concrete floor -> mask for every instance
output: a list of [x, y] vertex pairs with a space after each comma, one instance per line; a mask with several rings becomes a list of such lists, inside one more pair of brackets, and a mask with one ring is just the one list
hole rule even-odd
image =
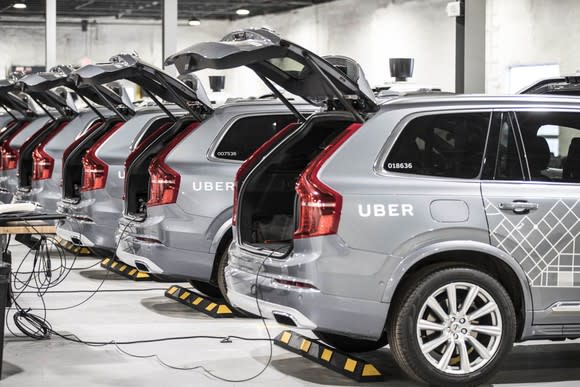
[[[7, 331], [5, 339], [2, 386], [84, 387], [97, 386], [210, 386], [227, 384], [201, 370], [175, 370], [162, 365], [160, 361], [176, 367], [188, 368], [200, 366], [223, 378], [239, 380], [251, 377], [263, 370], [267, 363], [271, 346], [266, 342], [245, 342], [221, 343], [215, 339], [172, 341], [133, 345], [94, 347], [68, 342], [55, 336], [51, 340], [38, 341], [17, 337]], [[54, 330], [64, 333], [73, 333], [86, 341], [125, 341], [177, 336], [202, 335], [268, 337], [261, 320], [240, 318], [216, 320], [194, 311], [162, 296], [169, 284], [150, 282], [133, 282], [114, 275], [106, 275], [104, 270], [97, 266], [90, 269], [74, 271], [55, 291], [94, 290], [106, 278], [101, 291], [83, 305], [69, 310], [52, 310], [47, 313]], [[517, 346], [493, 381], [497, 385], [508, 385], [577, 386], [580, 380], [580, 341], [557, 344], [536, 343]], [[262, 375], [244, 384], [251, 386], [303, 386], [307, 385], [346, 386], [356, 385], [355, 382], [296, 355], [274, 346], [272, 362]], [[387, 348], [361, 356], [371, 361], [387, 375], [387, 382], [371, 384], [383, 386], [414, 386], [397, 367]], [[47, 308], [55, 309], [75, 305], [88, 297], [91, 293], [53, 293], [45, 295]], [[40, 300], [33, 294], [25, 294], [20, 297], [21, 306], [40, 307]], [[11, 246], [15, 265], [24, 254], [24, 246]], [[97, 262], [94, 258], [80, 258], [75, 267], [87, 267]], [[282, 327], [269, 320], [268, 325], [273, 336], [281, 331]], [[138, 358], [127, 356], [122, 350], [138, 356], [156, 355], [157, 358]], [[15, 332], [11, 316], [9, 312], [8, 325]]]

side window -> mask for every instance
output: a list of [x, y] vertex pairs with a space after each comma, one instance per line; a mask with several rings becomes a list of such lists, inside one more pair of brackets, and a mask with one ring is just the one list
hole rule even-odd
[[428, 115], [413, 119], [403, 130], [386, 160], [384, 170], [401, 173], [443, 177], [472, 179], [479, 176], [481, 168], [491, 113], [448, 113], [446, 114]]
[[527, 161], [532, 181], [580, 183], [580, 113], [542, 111], [544, 112], [516, 112], [517, 121], [521, 132], [526, 154]]
[[297, 119], [292, 115], [262, 115], [264, 116], [245, 117], [238, 120], [229, 128], [227, 132], [218, 145], [214, 153], [215, 157], [222, 159], [242, 161], [249, 157], [255, 150], [280, 130]]
[[483, 179], [496, 180], [500, 180], [504, 181], [509, 180], [521, 181], [525, 179], [524, 169], [522, 163], [521, 150], [516, 140], [515, 127], [511, 114], [506, 112], [499, 112], [494, 114], [491, 127], [491, 132], [489, 137], [486, 157], [483, 176]]

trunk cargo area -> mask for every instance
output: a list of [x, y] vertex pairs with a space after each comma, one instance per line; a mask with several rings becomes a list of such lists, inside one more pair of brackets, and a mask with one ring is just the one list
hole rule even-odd
[[243, 182], [239, 182], [241, 189], [239, 198], [238, 227], [242, 244], [256, 249], [283, 252], [288, 252], [292, 247], [293, 234], [296, 228], [298, 203], [295, 188], [298, 178], [312, 160], [316, 157], [341, 133], [351, 124], [355, 122], [351, 114], [345, 113], [321, 113], [310, 117], [302, 127], [291, 133], [275, 151], [250, 172]]

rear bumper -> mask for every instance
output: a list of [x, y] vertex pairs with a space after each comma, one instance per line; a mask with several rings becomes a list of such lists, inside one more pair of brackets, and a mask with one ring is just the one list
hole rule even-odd
[[[113, 251], [116, 249], [115, 238], [115, 232], [119, 217], [121, 216], [120, 212], [115, 211], [114, 207], [110, 206], [96, 206], [95, 203], [100, 199], [95, 196], [89, 199], [83, 200], [76, 204], [60, 201], [57, 203], [57, 212], [67, 215], [66, 220], [60, 220], [57, 224], [57, 235], [65, 240], [73, 242], [81, 242], [83, 246], [92, 247]], [[74, 237], [76, 241], [70, 239]]]
[[34, 202], [40, 205], [47, 212], [56, 212], [59, 205], [57, 205], [61, 198], [62, 190], [55, 180], [51, 179], [46, 179], [48, 180], [33, 181], [31, 190], [28, 192], [17, 191], [17, 195], [21, 200]]
[[[378, 339], [383, 332], [390, 303], [380, 302], [380, 296], [355, 297], [357, 292], [352, 289], [367, 282], [367, 286], [373, 284], [367, 277], [365, 281], [354, 273], [350, 279], [344, 278], [341, 289], [337, 291], [338, 286], [324, 286], [325, 273], [319, 270], [321, 257], [316, 253], [316, 249], [311, 251], [311, 255], [291, 253], [286, 259], [275, 259], [250, 253], [242, 249], [234, 243], [230, 249], [230, 263], [226, 270], [226, 279], [228, 291], [228, 297], [234, 306], [251, 313], [271, 319], [281, 316], [291, 320], [299, 328], [312, 329], [365, 339]], [[276, 281], [277, 279], [300, 282], [313, 285], [314, 289], [287, 285]]]
[[203, 281], [210, 281], [215, 257], [214, 253], [210, 252], [211, 240], [207, 233], [209, 219], [182, 215], [178, 218], [167, 217], [158, 210], [151, 212], [145, 221], [138, 222], [125, 218], [121, 218], [117, 232], [118, 247], [116, 253], [120, 260], [133, 266], [139, 267], [138, 263], [148, 268], [150, 273], [176, 276]]
[[176, 276], [204, 281], [209, 281], [211, 277], [214, 257], [212, 254], [189, 250], [181, 250], [169, 247], [159, 243], [154, 243], [142, 241], [131, 236], [127, 236], [120, 239], [116, 253], [117, 257], [125, 263], [151, 273], [156, 274], [164, 274], [170, 276]]
[[15, 169], [11, 170], [3, 171], [0, 175], [0, 201], [3, 203], [11, 203], [13, 198], [14, 193], [16, 192], [17, 186], [17, 181], [16, 170]]

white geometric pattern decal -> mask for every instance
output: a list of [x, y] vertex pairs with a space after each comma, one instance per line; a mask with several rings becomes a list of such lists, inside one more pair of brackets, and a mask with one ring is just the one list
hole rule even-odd
[[511, 217], [518, 220], [516, 224], [506, 216], [506, 212], [501, 210], [486, 199], [486, 214], [489, 220], [492, 245], [501, 249], [516, 259], [520, 264], [529, 279], [531, 286], [538, 287], [580, 287], [580, 243], [576, 243], [580, 233], [580, 208], [579, 201], [572, 201], [558, 200], [540, 220], [532, 220], [529, 215]]

